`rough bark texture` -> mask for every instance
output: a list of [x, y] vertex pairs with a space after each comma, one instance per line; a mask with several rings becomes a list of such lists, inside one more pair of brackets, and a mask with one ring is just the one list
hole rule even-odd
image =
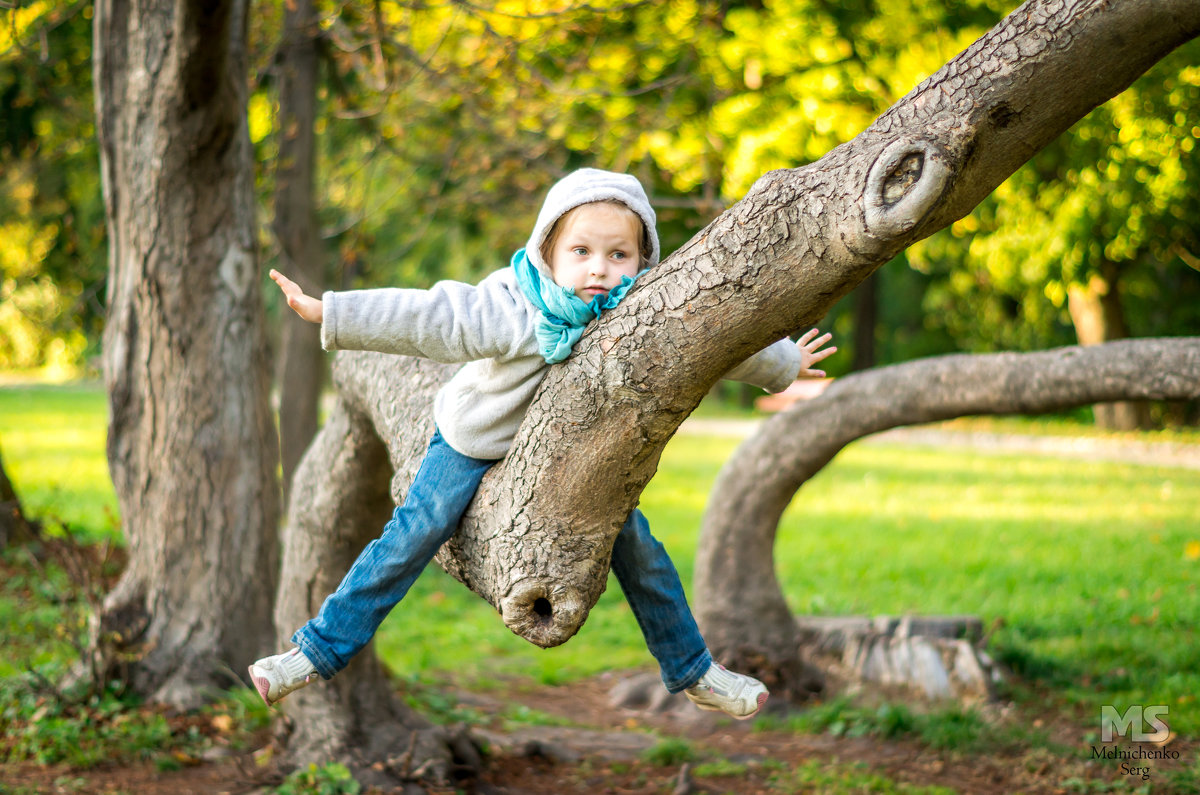
[[711, 649], [728, 664], [754, 670], [787, 687], [786, 672], [799, 667], [804, 643], [815, 640], [812, 631], [799, 632], [776, 577], [773, 551], [779, 519], [799, 488], [851, 441], [885, 429], [969, 415], [1039, 413], [1101, 401], [1124, 399], [1185, 399], [1200, 396], [1200, 338], [1130, 340], [1026, 354], [957, 355], [932, 358], [853, 374], [837, 380], [820, 397], [799, 403], [765, 421], [755, 434], [740, 446], [718, 475], [702, 525], [695, 570], [695, 613]]
[[[274, 232], [280, 247], [280, 269], [311, 294], [319, 294], [324, 271], [314, 200], [315, 128], [317, 65], [316, 24], [312, 0], [296, 0], [284, 4], [284, 41], [280, 51], [279, 98], [280, 131], [276, 173]], [[282, 479], [286, 501], [295, 469], [317, 430], [318, 404], [325, 368], [319, 328], [290, 311], [283, 312], [277, 376], [281, 398], [279, 413]]]
[[161, 0], [139, 5], [123, 0], [98, 0], [94, 30], [96, 105], [109, 238], [108, 314], [104, 340], [104, 367], [110, 407], [108, 459], [128, 543], [130, 563], [93, 624], [96, 653], [112, 644], [138, 658], [124, 674], [136, 691], [168, 704], [196, 704], [210, 685], [231, 683], [230, 666], [258, 655], [272, 644], [271, 603], [277, 567], [277, 441], [269, 408], [263, 315], [256, 261], [252, 155], [246, 125], [246, 5], [243, 1], [210, 3]]
[[4, 469], [2, 457], [0, 459], [0, 549], [4, 549], [11, 544], [16, 545], [32, 539], [34, 535], [34, 529], [24, 515], [17, 495]]
[[[540, 646], [557, 645], [574, 635], [605, 586], [612, 542], [657, 466], [663, 446], [716, 380], [753, 352], [823, 316], [833, 303], [906, 246], [963, 216], [1016, 168], [1085, 113], [1126, 87], [1153, 63], [1200, 31], [1200, 5], [1191, 0], [1130, 0], [1126, 2], [1037, 0], [1026, 4], [894, 106], [858, 137], [806, 168], [768, 173], [744, 198], [638, 283], [619, 307], [588, 329], [570, 360], [550, 370], [506, 459], [487, 475], [455, 538], [439, 553], [439, 563], [498, 608], [511, 631]], [[363, 354], [338, 356], [333, 373], [345, 406], [366, 416], [399, 471], [392, 495], [400, 496], [431, 429], [427, 411], [434, 375], [422, 365]], [[331, 555], [343, 518], [322, 510], [303, 533], [314, 547], [307, 560], [286, 558], [282, 582], [310, 580], [314, 566]], [[315, 610], [324, 589], [315, 585], [281, 594], [281, 640]], [[341, 700], [323, 714], [354, 732], [376, 731]], [[321, 574], [332, 584], [366, 536], [356, 537]], [[323, 430], [312, 450], [314, 473], [333, 466]], [[301, 731], [313, 715], [298, 699], [294, 708]], [[290, 522], [308, 521], [294, 503]], [[295, 494], [310, 490], [297, 478]]]

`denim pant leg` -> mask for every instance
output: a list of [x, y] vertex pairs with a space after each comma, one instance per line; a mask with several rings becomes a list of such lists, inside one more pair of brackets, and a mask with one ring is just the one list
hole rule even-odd
[[470, 458], [452, 449], [436, 430], [403, 504], [396, 508], [380, 537], [369, 543], [359, 555], [336, 591], [325, 600], [318, 614], [291, 637], [326, 680], [344, 668], [371, 639], [388, 613], [404, 596], [444, 542], [451, 537], [485, 474], [497, 461]]
[[640, 511], [634, 509], [614, 543], [611, 566], [640, 626], [650, 652], [659, 663], [664, 686], [672, 693], [677, 693], [695, 684], [711, 665], [712, 659], [688, 605], [678, 573], [662, 544], [652, 536], [647, 521]]

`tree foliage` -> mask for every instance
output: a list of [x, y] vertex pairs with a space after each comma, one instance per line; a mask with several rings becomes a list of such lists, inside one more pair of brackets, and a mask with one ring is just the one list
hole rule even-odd
[[1194, 186], [1200, 178], [1200, 160], [1195, 151], [1200, 134], [1196, 111], [1200, 108], [1200, 44], [1194, 41], [1169, 56], [1122, 94], [1096, 109], [1014, 175], [974, 212], [914, 251], [913, 262], [937, 278], [924, 300], [929, 317], [939, 319], [963, 347], [976, 350], [1023, 349], [1076, 341], [1067, 307], [1070, 290], [1100, 280], [1102, 289], [1119, 293], [1126, 326], [1133, 336], [1190, 334], [1200, 331], [1200, 237], [1194, 221], [1200, 209]]
[[0, 27], [0, 160], [5, 165], [0, 171], [0, 368], [65, 367], [93, 352], [103, 313], [104, 231], [91, 94], [91, 5], [86, 2], [64, 4], [33, 2], [8, 10]]
[[[317, 191], [320, 227], [335, 265], [329, 288], [391, 283], [424, 286], [440, 278], [477, 279], [522, 244], [542, 190], [561, 173], [583, 163], [633, 171], [652, 189], [666, 251], [674, 249], [771, 168], [801, 166], [848, 139], [1015, 5], [1011, 0], [973, 0], [950, 4], [916, 0], [773, 0], [729, 3], [526, 0], [430, 3], [340, 1], [318, 3], [322, 57]], [[1005, 184], [974, 213], [881, 271], [881, 358], [890, 361], [954, 349], [1031, 348], [1072, 341], [1066, 294], [1101, 273], [1116, 279], [1132, 335], [1192, 334], [1197, 329], [1200, 251], [1194, 230], [1196, 109], [1200, 103], [1194, 42], [1084, 120]], [[0, 182], [2, 290], [0, 367], [34, 366], [50, 360], [78, 361], [98, 335], [102, 310], [104, 246], [90, 95], [90, 5], [35, 2], [12, 10], [0, 33], [0, 146], [7, 164]], [[268, 206], [280, 132], [274, 88], [284, 4], [276, 0], [254, 7], [250, 118], [260, 169], [260, 204]], [[845, 343], [853, 325], [847, 311], [835, 308], [832, 320]], [[268, 259], [278, 250], [264, 224], [262, 236]]]

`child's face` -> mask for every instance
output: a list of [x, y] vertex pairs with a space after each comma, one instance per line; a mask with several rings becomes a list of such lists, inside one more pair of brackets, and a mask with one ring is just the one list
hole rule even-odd
[[641, 238], [641, 222], [632, 211], [607, 203], [592, 203], [579, 206], [559, 220], [561, 226], [550, 252], [549, 265], [553, 280], [560, 286], [573, 289], [576, 296], [587, 303], [596, 295], [605, 295], [620, 283], [623, 276], [634, 277], [640, 269], [639, 242]]

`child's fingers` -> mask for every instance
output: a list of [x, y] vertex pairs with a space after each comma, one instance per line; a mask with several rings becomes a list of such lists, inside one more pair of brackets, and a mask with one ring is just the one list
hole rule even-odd
[[279, 272], [272, 270], [270, 275], [284, 293], [284, 294], [290, 298], [294, 296], [303, 295], [303, 292], [297, 284]]
[[813, 328], [807, 332], [798, 340], [798, 344], [802, 345], [806, 345], [815, 335], [819, 333], [819, 329]]
[[827, 333], [814, 340], [806, 341], [806, 347], [811, 350], [814, 350], [828, 343], [832, 338], [832, 333]]
[[837, 347], [829, 347], [831, 348], [815, 351], [811, 355], [811, 362], [814, 363], [820, 362], [837, 351]]

